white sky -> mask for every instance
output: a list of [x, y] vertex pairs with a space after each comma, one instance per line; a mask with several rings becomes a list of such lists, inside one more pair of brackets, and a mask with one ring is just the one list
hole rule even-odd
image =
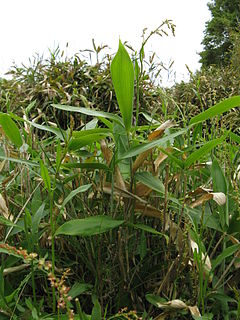
[[59, 44], [61, 49], [66, 50], [66, 43], [69, 43], [67, 54], [72, 55], [82, 49], [92, 49], [92, 37], [97, 45], [106, 44], [115, 52], [117, 50], [119, 37], [133, 46], [136, 51], [140, 49], [142, 29], [147, 27], [149, 31], [154, 30], [164, 19], [172, 19], [176, 27], [176, 37], [171, 36], [162, 38], [156, 36], [151, 39], [145, 49], [146, 52], [155, 51], [161, 61], [168, 63], [174, 59], [173, 71], [176, 71], [177, 80], [186, 79], [188, 74], [185, 64], [193, 71], [199, 68], [199, 55], [196, 53], [201, 51], [201, 43], [206, 22], [211, 18], [207, 6], [208, 0], [103, 0], [27, 0], [1, 0], [0, 5], [0, 28], [1, 32], [0, 45], [0, 77], [6, 72], [14, 61], [18, 64], [25, 63], [36, 53], [47, 55], [49, 48], [54, 49]]

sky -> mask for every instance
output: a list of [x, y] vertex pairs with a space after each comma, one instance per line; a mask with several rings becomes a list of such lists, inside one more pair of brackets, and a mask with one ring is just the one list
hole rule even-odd
[[58, 45], [69, 57], [85, 49], [92, 49], [92, 38], [97, 45], [109, 45], [109, 52], [113, 53], [117, 51], [119, 38], [122, 42], [127, 41], [137, 52], [141, 48], [142, 32], [145, 27], [149, 32], [155, 29], [166, 19], [172, 20], [176, 27], [176, 35], [165, 37], [153, 36], [144, 48], [146, 53], [156, 52], [158, 62], [163, 62], [166, 66], [174, 61], [170, 80], [163, 81], [176, 81], [187, 80], [189, 74], [185, 65], [187, 64], [193, 73], [200, 68], [198, 52], [202, 50], [201, 42], [204, 35], [205, 24], [211, 17], [207, 5], [208, 0], [122, 0], [118, 1], [112, 0], [34, 0], [2, 0], [0, 4], [0, 28], [1, 32], [0, 49], [0, 76], [3, 76], [14, 62], [18, 65], [27, 64], [30, 58], [37, 54], [48, 56], [49, 49], [53, 51]]

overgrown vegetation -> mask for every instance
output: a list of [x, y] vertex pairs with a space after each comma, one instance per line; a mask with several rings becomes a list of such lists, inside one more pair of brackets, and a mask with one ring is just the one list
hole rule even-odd
[[[149, 70], [144, 63], [144, 42], [138, 53], [129, 48], [130, 56], [121, 41], [114, 59], [107, 55], [92, 66], [77, 56], [63, 61], [53, 54], [48, 61], [35, 60], [30, 67], [12, 68], [12, 80], [1, 80], [0, 113], [1, 137], [1, 176], [0, 216], [1, 230], [0, 311], [1, 319], [171, 319], [240, 319], [239, 267], [240, 241], [240, 188], [239, 73], [235, 67], [214, 68], [191, 75], [190, 82], [176, 85], [169, 90], [156, 87], [153, 80], [160, 70], [153, 57], [150, 57]], [[174, 27], [168, 20], [151, 34], [163, 34], [167, 29], [174, 31]], [[236, 64], [237, 50], [232, 59], [232, 65]], [[95, 54], [99, 54], [103, 48], [95, 47]]]

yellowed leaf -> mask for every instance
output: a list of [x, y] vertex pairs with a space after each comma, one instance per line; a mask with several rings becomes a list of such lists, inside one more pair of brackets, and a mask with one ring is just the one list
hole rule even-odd
[[197, 306], [189, 306], [188, 308], [191, 314], [191, 315], [196, 316], [200, 316], [201, 318], [201, 314]]
[[146, 196], [150, 194], [152, 190], [151, 188], [141, 183], [138, 183], [136, 186], [135, 192], [137, 196], [141, 197]]
[[3, 216], [7, 219], [9, 218], [9, 215], [8, 208], [7, 208], [5, 200], [1, 194], [0, 195], [0, 211]]
[[213, 198], [212, 194], [207, 194], [209, 193], [205, 194], [192, 203], [191, 203], [190, 207], [193, 208], [197, 207], [197, 206], [201, 205], [205, 202]]
[[143, 163], [152, 152], [152, 149], [148, 150], [139, 155], [138, 156], [134, 162], [132, 170], [133, 174], [137, 171], [137, 170]]
[[134, 207], [135, 212], [138, 212], [146, 216], [157, 218], [163, 220], [163, 212], [150, 205], [146, 204], [139, 203], [135, 203], [135, 209]]
[[112, 159], [112, 153], [110, 149], [108, 148], [106, 143], [105, 140], [101, 140], [100, 143], [101, 150], [103, 154], [105, 160], [108, 165], [109, 165]]
[[[168, 155], [162, 152], [161, 152], [154, 162], [154, 166], [155, 170], [156, 173], [160, 165], [168, 156]], [[166, 147], [166, 151], [169, 153], [170, 153], [174, 150], [173, 149], [172, 147], [168, 147], [167, 149]]]
[[10, 220], [13, 221], [13, 216], [10, 214], [6, 204], [5, 200], [1, 194], [0, 195], [0, 212], [4, 217], [5, 218]]
[[174, 299], [176, 300], [172, 300], [165, 303], [157, 303], [157, 305], [159, 308], [171, 310], [172, 309], [177, 310], [175, 309], [180, 310], [188, 309], [188, 306], [182, 301], [178, 299]]
[[170, 120], [168, 120], [162, 124], [154, 131], [150, 134], [149, 133], [148, 140], [151, 141], [161, 137], [166, 129], [174, 126], [173, 122]]

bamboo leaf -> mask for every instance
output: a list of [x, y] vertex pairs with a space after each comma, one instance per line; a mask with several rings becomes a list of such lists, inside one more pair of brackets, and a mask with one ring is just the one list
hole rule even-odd
[[106, 232], [115, 228], [123, 224], [125, 220], [115, 220], [108, 216], [104, 216], [98, 215], [100, 216], [93, 216], [81, 219], [77, 219], [69, 221], [65, 223], [57, 229], [56, 234], [57, 235], [62, 234], [67, 235], [71, 235], [90, 236], [100, 234]]
[[158, 146], [162, 146], [168, 141], [174, 139], [174, 138], [183, 134], [186, 133], [189, 128], [190, 127], [186, 127], [186, 128], [180, 130], [176, 132], [163, 137], [163, 138], [146, 143], [144, 143], [138, 146], [133, 147], [126, 152], [122, 154], [119, 160], [119, 161], [126, 158], [130, 158], [140, 154], [150, 149]]
[[204, 121], [213, 117], [221, 114], [228, 111], [233, 108], [235, 107], [239, 107], [240, 105], [240, 96], [233, 96], [235, 97], [231, 97], [219, 103], [203, 112], [194, 117], [190, 120], [190, 125], [193, 124]]
[[71, 112], [75, 112], [80, 113], [91, 116], [96, 117], [102, 118], [106, 118], [114, 121], [118, 123], [123, 124], [123, 123], [122, 119], [118, 116], [111, 113], [104, 112], [102, 111], [98, 111], [86, 108], [80, 107], [76, 107], [67, 105], [53, 104], [52, 105], [52, 106], [58, 109]]
[[112, 80], [116, 95], [118, 103], [126, 130], [129, 132], [132, 125], [133, 104], [134, 86], [134, 71], [133, 64], [125, 48], [119, 39], [119, 46], [118, 51], [113, 60], [111, 64], [111, 74]]
[[228, 257], [232, 255], [238, 250], [240, 249], [240, 244], [235, 244], [225, 249], [224, 250], [212, 263], [212, 267], [211, 271], [213, 272], [217, 266], [223, 262], [223, 260], [224, 260]]
[[51, 189], [51, 182], [47, 167], [44, 164], [42, 160], [40, 160], [41, 176], [43, 180], [44, 184], [48, 191], [52, 190]]
[[64, 163], [63, 162], [62, 167], [69, 168], [78, 168], [92, 170], [101, 169], [107, 171], [111, 170], [110, 169], [109, 167], [104, 164], [95, 162], [87, 163], [89, 162], [83, 163], [79, 163], [80, 162], [76, 163]]
[[168, 243], [169, 237], [166, 235], [147, 225], [141, 224], [132, 224], [130, 223], [129, 225], [137, 229], [139, 229], [155, 235], [157, 235], [165, 237], [167, 243]]
[[64, 200], [61, 206], [61, 209], [63, 209], [69, 201], [79, 193], [85, 192], [85, 191], [89, 190], [89, 189], [91, 186], [91, 184], [89, 184], [81, 186], [74, 190], [69, 193], [69, 194]]
[[165, 189], [163, 184], [159, 179], [155, 177], [149, 172], [140, 172], [135, 174], [135, 178], [140, 182], [147, 186], [153, 190], [158, 191], [156, 192], [164, 193], [164, 189]]
[[21, 147], [22, 143], [23, 143], [22, 140], [20, 132], [16, 124], [11, 118], [8, 114], [1, 113], [0, 116], [0, 125], [1, 125], [3, 130], [6, 135], [16, 147]]
[[95, 134], [84, 135], [81, 137], [77, 138], [73, 138], [70, 142], [68, 148], [70, 151], [74, 151], [79, 149], [83, 147], [91, 144], [105, 138], [109, 134], [100, 134], [95, 133]]
[[186, 168], [190, 166], [196, 161], [200, 159], [202, 157], [209, 153], [209, 151], [213, 149], [215, 147], [220, 144], [225, 140], [225, 136], [222, 137], [208, 142], [194, 152], [187, 158], [185, 162], [185, 166]]
[[81, 138], [85, 136], [88, 136], [94, 134], [103, 134], [110, 135], [110, 134], [112, 131], [110, 129], [106, 128], [98, 128], [94, 129], [85, 130], [77, 131], [73, 131], [72, 136], [75, 138]]

